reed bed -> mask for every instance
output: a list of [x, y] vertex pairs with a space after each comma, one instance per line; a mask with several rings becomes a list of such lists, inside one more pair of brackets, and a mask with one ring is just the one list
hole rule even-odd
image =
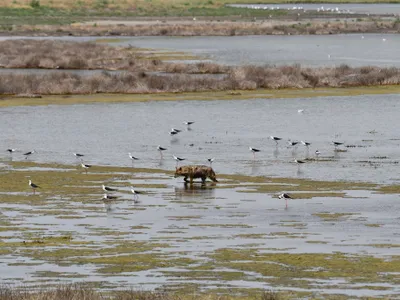
[[91, 70], [95, 69], [110, 70], [123, 70], [133, 72], [152, 72], [156, 71], [161, 72], [178, 73], [201, 74], [211, 73], [212, 74], [225, 73], [228, 68], [217, 64], [200, 62], [195, 64], [175, 63], [163, 62], [150, 53], [145, 54], [139, 49], [131, 46], [125, 47], [115, 47], [104, 44], [89, 42], [77, 42], [54, 40], [36, 40], [22, 39], [20, 40], [6, 40], [0, 42], [0, 67], [7, 68], [59, 69], [68, 69]]
[[184, 74], [159, 75], [127, 72], [116, 74], [105, 72], [89, 76], [83, 76], [75, 74], [62, 73], [41, 75], [29, 74], [7, 74], [1, 75], [0, 88], [0, 94], [39, 94], [43, 95], [52, 94], [82, 94], [105, 93], [127, 93], [194, 92], [236, 90], [254, 90], [264, 88], [269, 89], [331, 87], [345, 87], [391, 85], [400, 84], [400, 68], [386, 68], [372, 67], [352, 68], [346, 65], [330, 68], [305, 68], [298, 65], [292, 66], [266, 66], [262, 67], [254, 66], [231, 67], [227, 75], [222, 77], [205, 76], [201, 77]]

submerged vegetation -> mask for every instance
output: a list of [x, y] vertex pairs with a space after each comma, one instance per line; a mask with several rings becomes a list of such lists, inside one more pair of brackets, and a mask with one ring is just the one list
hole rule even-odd
[[[284, 66], [224, 66], [213, 63], [202, 62], [194, 64], [175, 63], [163, 61], [157, 58], [157, 54], [152, 54], [132, 47], [116, 48], [104, 44], [51, 41], [15, 40], [0, 42], [0, 48], [3, 54], [0, 60], [2, 66], [8, 68], [37, 68], [60, 69], [96, 69], [114, 71], [119, 72], [101, 72], [85, 75], [55, 71], [44, 75], [40, 74], [1, 74], [0, 94], [41, 94], [45, 95], [52, 94], [135, 93], [161, 93], [170, 92], [174, 93], [191, 92], [269, 89], [333, 87], [347, 87], [396, 85], [400, 83], [400, 68], [360, 67], [355, 68], [345, 65], [330, 67], [311, 68], [298, 65]], [[200, 76], [196, 74], [219, 74], [219, 76]], [[81, 51], [87, 48], [91, 51]]]

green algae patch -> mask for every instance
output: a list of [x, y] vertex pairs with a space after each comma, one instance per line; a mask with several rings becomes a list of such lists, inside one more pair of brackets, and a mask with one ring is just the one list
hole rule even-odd
[[387, 194], [400, 194], [400, 185], [390, 185], [386, 186], [382, 186], [379, 188], [377, 190], [378, 193]]
[[365, 224], [365, 226], [370, 227], [380, 227], [383, 225], [374, 223], [368, 223], [370, 224]]
[[[209, 255], [213, 262], [215, 268], [228, 268], [231, 270], [255, 272], [263, 276], [265, 281], [276, 284], [294, 284], [298, 280], [310, 279], [311, 281], [303, 281], [301, 286], [305, 288], [310, 288], [312, 283], [312, 279], [344, 278], [353, 282], [387, 283], [388, 281], [380, 276], [378, 272], [396, 272], [400, 267], [400, 256], [394, 256], [381, 258], [359, 255], [349, 255], [342, 253], [325, 254], [321, 253], [302, 253], [298, 254], [284, 253], [263, 253], [256, 249], [234, 249], [225, 248], [217, 250]], [[388, 283], [394, 283], [394, 279], [393, 281]]]
[[156, 101], [205, 100], [203, 101], [218, 100], [239, 100], [289, 98], [321, 97], [326, 96], [353, 96], [371, 94], [395, 94], [400, 93], [400, 86], [395, 85], [391, 86], [356, 87], [342, 88], [319, 88], [289, 89], [269, 90], [263, 89], [251, 91], [236, 91], [231, 93], [224, 91], [198, 92], [188, 93], [163, 93], [141, 94], [102, 94], [80, 95], [46, 95], [41, 98], [24, 98], [16, 96], [1, 96], [0, 107], [17, 106], [50, 105], [50, 104], [63, 105], [76, 104], [99, 103], [141, 102]]
[[253, 228], [253, 226], [246, 224], [189, 224], [190, 227], [207, 227], [224, 228]]
[[331, 221], [338, 220], [355, 215], [357, 214], [351, 213], [336, 213], [322, 212], [320, 213], [315, 213], [312, 215], [317, 216], [326, 221]]

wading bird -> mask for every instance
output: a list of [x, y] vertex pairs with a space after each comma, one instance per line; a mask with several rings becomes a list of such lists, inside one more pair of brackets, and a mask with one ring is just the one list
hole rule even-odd
[[22, 155], [25, 155], [25, 159], [29, 158], [27, 157], [35, 153], [35, 150], [33, 150], [28, 152], [27, 152]]
[[32, 189], [33, 190], [33, 194], [35, 194], [36, 189], [41, 187], [35, 184], [30, 180], [29, 181], [29, 185]]
[[106, 192], [112, 192], [117, 191], [117, 189], [108, 187], [103, 184], [102, 187], [102, 189]]
[[160, 154], [160, 157], [162, 160], [163, 156], [162, 152], [167, 150], [167, 148], [162, 147], [159, 145], [158, 144], [157, 150], [158, 150]]
[[134, 197], [133, 199], [134, 203], [139, 203], [139, 195], [143, 193], [136, 190], [131, 186], [131, 192], [133, 193]]
[[255, 154], [256, 152], [260, 152], [261, 150], [251, 147], [249, 147], [249, 149], [253, 154], [253, 159], [255, 159]]
[[278, 198], [281, 199], [285, 199], [285, 205], [286, 203], [285, 207], [288, 208], [288, 199], [293, 199], [291, 196], [285, 193], [283, 193], [279, 195]]
[[81, 163], [82, 168], [84, 168], [87, 175], [87, 170], [92, 167], [92, 165]]

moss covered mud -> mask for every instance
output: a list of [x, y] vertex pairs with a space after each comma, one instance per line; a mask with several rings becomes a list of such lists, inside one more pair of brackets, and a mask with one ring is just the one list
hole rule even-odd
[[367, 95], [390, 94], [396, 94], [400, 92], [400, 88], [397, 84], [392, 86], [361, 87], [353, 88], [319, 88], [311, 89], [307, 88], [301, 89], [288, 89], [270, 90], [266, 89], [253, 91], [236, 91], [232, 92], [226, 91], [186, 93], [167, 93], [145, 94], [106, 94], [84, 95], [50, 95], [39, 98], [30, 98], [4, 95], [0, 97], [0, 107], [50, 105], [54, 104], [61, 105], [99, 103], [113, 103], [136, 102], [160, 101], [199, 100], [209, 101], [212, 100], [241, 100], [285, 98], [308, 98], [326, 96], [350, 96]]
[[[31, 279], [20, 282], [29, 285], [54, 284], [84, 280], [100, 287], [119, 288], [122, 277], [129, 286], [150, 288], [162, 286], [173, 290], [199, 292], [208, 289], [214, 292], [228, 293], [232, 291], [243, 296], [259, 295], [262, 290], [278, 287], [285, 292], [285, 299], [293, 299], [314, 293], [328, 298], [338, 294], [360, 296], [389, 296], [399, 293], [400, 279], [400, 257], [397, 252], [400, 242], [393, 233], [398, 217], [390, 214], [382, 218], [376, 210], [375, 201], [385, 206], [399, 197], [390, 189], [376, 184], [320, 181], [302, 179], [274, 178], [219, 174], [220, 183], [188, 186], [173, 178], [172, 173], [165, 170], [126, 167], [94, 166], [86, 173], [76, 165], [11, 161], [3, 160], [0, 175], [0, 253], [4, 259], [0, 267], [1, 280], [5, 283], [13, 283], [15, 278], [27, 278], [24, 274], [28, 273]], [[112, 201], [102, 202], [102, 183], [117, 188]], [[277, 194], [288, 187], [295, 200], [290, 201], [287, 210], [282, 200], [277, 200]], [[131, 185], [143, 192], [135, 205], [129, 189]], [[34, 195], [28, 185], [29, 179], [40, 186]], [[353, 197], [360, 191], [369, 196], [361, 198]], [[15, 276], [6, 276], [11, 267]]]

